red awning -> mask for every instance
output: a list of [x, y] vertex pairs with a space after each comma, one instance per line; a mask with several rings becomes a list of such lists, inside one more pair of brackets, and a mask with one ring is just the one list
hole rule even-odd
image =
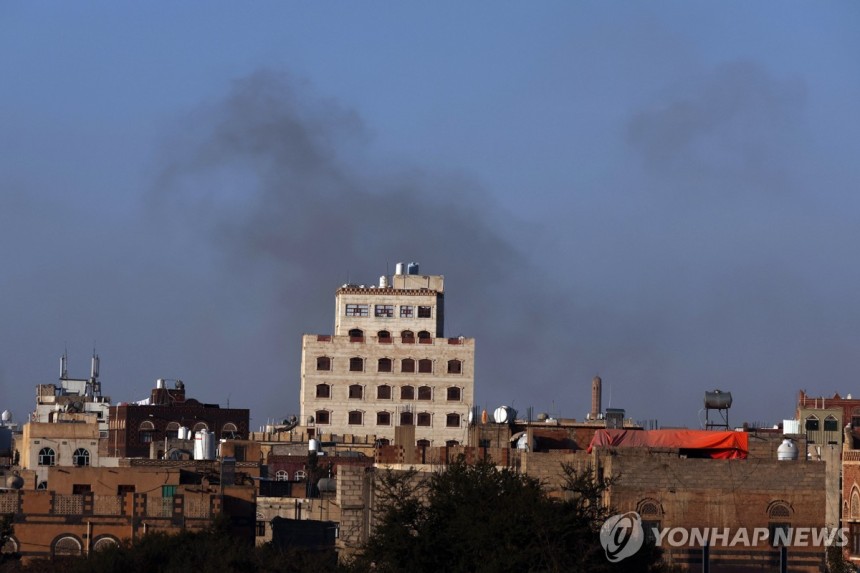
[[649, 430], [601, 429], [596, 431], [587, 451], [591, 452], [593, 448], [602, 446], [617, 447], [674, 448], [690, 450], [698, 450], [709, 457], [721, 459], [746, 459], [748, 452], [748, 436], [747, 432], [723, 431], [688, 430]]

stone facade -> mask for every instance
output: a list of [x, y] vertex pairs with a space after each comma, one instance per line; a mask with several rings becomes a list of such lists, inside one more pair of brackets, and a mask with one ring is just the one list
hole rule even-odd
[[307, 335], [303, 336], [300, 399], [302, 421], [318, 435], [372, 435], [386, 443], [395, 440], [396, 426], [415, 426], [415, 443], [433, 446], [467, 442], [469, 412], [474, 400], [474, 338], [444, 338], [444, 305], [443, 276], [394, 275], [390, 287], [386, 276], [379, 287], [346, 285], [337, 291], [334, 335]]

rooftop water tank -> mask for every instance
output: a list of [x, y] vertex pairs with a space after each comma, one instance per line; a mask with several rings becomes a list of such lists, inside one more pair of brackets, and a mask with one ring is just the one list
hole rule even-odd
[[320, 441], [314, 438], [309, 439], [309, 446], [308, 448], [309, 452], [319, 452], [320, 450]]
[[395, 266], [395, 274], [398, 275], [404, 275], [405, 273], [405, 267], [404, 263], [401, 262], [397, 262]]
[[507, 424], [512, 423], [515, 419], [516, 415], [516, 411], [512, 407], [508, 406], [501, 406], [495, 410], [493, 416], [495, 422], [499, 424]]
[[24, 480], [20, 475], [15, 474], [7, 476], [6, 481], [6, 487], [10, 489], [19, 490], [24, 486]]
[[194, 438], [194, 460], [214, 460], [216, 443], [214, 433], [205, 430], [196, 431]]
[[793, 461], [798, 459], [798, 450], [793, 440], [786, 438], [778, 448], [777, 451], [777, 459], [780, 461]]
[[12, 417], [12, 414], [8, 409], [3, 411], [0, 415], [0, 419], [4, 422], [6, 422], [10, 421]]
[[415, 262], [410, 262], [407, 266], [407, 274], [410, 275], [418, 275], [419, 273], [419, 264]]
[[783, 421], [783, 435], [796, 435], [800, 434], [800, 424], [799, 420], [788, 419]]
[[711, 392], [705, 392], [704, 405], [706, 409], [726, 409], [731, 407], [732, 403], [732, 397], [731, 392], [724, 392], [718, 389]]

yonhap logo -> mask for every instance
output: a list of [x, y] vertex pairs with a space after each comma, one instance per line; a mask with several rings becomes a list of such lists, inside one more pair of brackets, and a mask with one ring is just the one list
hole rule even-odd
[[607, 559], [611, 562], [615, 563], [633, 555], [642, 547], [644, 540], [644, 533], [640, 516], [637, 512], [628, 512], [628, 513], [613, 515], [606, 520], [600, 530], [600, 542], [605, 551]]

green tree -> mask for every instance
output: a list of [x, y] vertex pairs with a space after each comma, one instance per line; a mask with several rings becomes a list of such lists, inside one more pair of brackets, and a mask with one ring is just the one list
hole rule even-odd
[[462, 458], [422, 481], [414, 472], [397, 475], [389, 471], [378, 477], [377, 493], [380, 504], [375, 529], [363, 551], [351, 564], [353, 571], [401, 572], [503, 572], [654, 571], [660, 554], [651, 546], [637, 554], [635, 562], [629, 559], [615, 565], [608, 562], [599, 543], [599, 527], [611, 511], [601, 503], [606, 486], [590, 472], [578, 473], [568, 466], [564, 468], [566, 498], [558, 500], [550, 497], [537, 479], [495, 466], [490, 460], [468, 465]]

